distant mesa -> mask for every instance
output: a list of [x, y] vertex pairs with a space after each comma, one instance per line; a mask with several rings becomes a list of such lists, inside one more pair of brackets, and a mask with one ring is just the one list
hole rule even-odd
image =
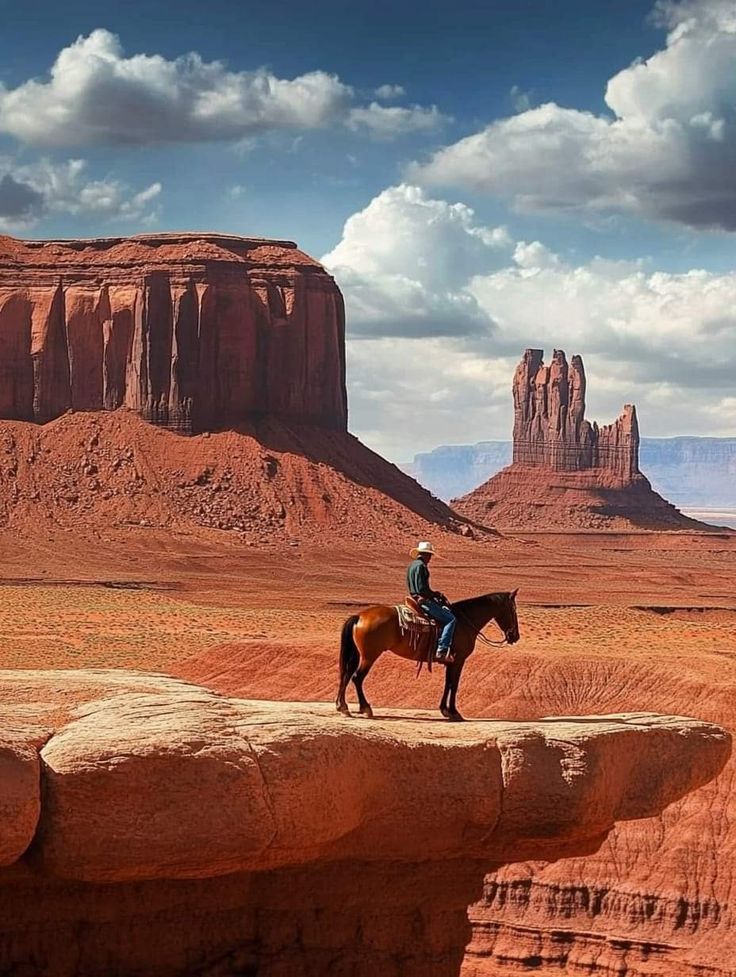
[[502, 529], [642, 529], [667, 530], [712, 528], [685, 516], [654, 491], [639, 467], [639, 429], [635, 405], [625, 405], [617, 421], [601, 427], [585, 418], [586, 379], [582, 357], [575, 355], [569, 364], [563, 351], [555, 349], [549, 366], [543, 362], [544, 350], [526, 349], [513, 378], [514, 419], [512, 464], [470, 493], [452, 503], [459, 513]]
[[260, 414], [341, 430], [347, 430], [344, 342], [344, 310], [341, 292], [324, 268], [288, 241], [274, 241], [210, 233], [195, 232], [86, 240], [24, 241], [0, 237], [0, 367], [4, 380], [0, 394], [0, 418], [46, 422], [71, 409], [77, 411], [131, 409], [150, 422], [185, 433], [226, 426]]

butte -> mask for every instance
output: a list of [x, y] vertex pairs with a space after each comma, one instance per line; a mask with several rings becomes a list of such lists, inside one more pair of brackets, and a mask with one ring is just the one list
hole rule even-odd
[[635, 405], [625, 405], [622, 414], [611, 424], [600, 427], [585, 418], [586, 377], [581, 356], [574, 355], [569, 365], [563, 350], [554, 350], [550, 365], [543, 363], [543, 350], [527, 349], [516, 369], [512, 386], [514, 406], [513, 463], [465, 496], [451, 503], [456, 511], [482, 524], [491, 524], [503, 530], [708, 530], [714, 528], [689, 518], [655, 491], [639, 467], [639, 428]]
[[334, 535], [342, 541], [420, 536], [438, 528], [473, 533], [451, 510], [348, 433], [345, 370], [345, 320], [342, 294], [325, 269], [290, 242], [197, 232], [86, 240], [22, 241], [0, 236], [0, 527], [25, 533], [56, 527], [73, 530], [141, 526], [188, 531], [226, 530], [256, 544]]

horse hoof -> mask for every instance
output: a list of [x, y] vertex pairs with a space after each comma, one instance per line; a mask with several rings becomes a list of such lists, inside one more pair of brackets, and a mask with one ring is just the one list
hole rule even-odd
[[369, 707], [368, 709], [360, 709], [359, 714], [365, 718], [370, 719], [374, 718], [373, 710]]
[[350, 716], [349, 706], [345, 705], [337, 705], [337, 711], [338, 713], [346, 716]]
[[448, 713], [447, 717], [450, 722], [465, 722], [464, 717], [458, 712]]
[[449, 709], [443, 707], [443, 708], [440, 709], [441, 714], [444, 718], [449, 719], [452, 715]]

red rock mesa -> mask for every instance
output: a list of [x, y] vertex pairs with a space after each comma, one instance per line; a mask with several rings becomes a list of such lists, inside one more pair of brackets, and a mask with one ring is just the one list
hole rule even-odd
[[564, 351], [554, 350], [550, 365], [543, 364], [543, 350], [527, 349], [515, 371], [512, 388], [514, 401], [513, 464], [453, 504], [458, 511], [482, 523], [491, 522], [500, 528], [543, 529], [588, 529], [623, 528], [676, 529], [708, 527], [686, 517], [655, 492], [639, 468], [639, 430], [635, 406], [626, 404], [620, 417], [612, 424], [601, 427], [585, 418], [586, 379], [582, 358], [576, 354], [568, 365]]
[[112, 410], [125, 406], [153, 423], [187, 433], [226, 425], [263, 414], [341, 429], [347, 425], [344, 346], [344, 309], [340, 290], [321, 266], [288, 241], [269, 241], [218, 234], [178, 233], [80, 241], [20, 241], [0, 237], [0, 418], [45, 422], [69, 410]]
[[601, 427], [585, 419], [586, 380], [582, 357], [575, 355], [568, 366], [564, 351], [554, 350], [551, 365], [543, 365], [543, 350], [527, 349], [515, 373], [512, 387], [514, 402], [513, 462], [520, 465], [550, 468], [556, 471], [584, 471], [595, 469], [608, 474], [623, 485], [629, 484], [640, 474], [638, 464], [639, 436], [636, 407], [626, 404], [621, 415], [613, 424]]
[[171, 528], [188, 525], [236, 531], [255, 541], [334, 531], [342, 539], [427, 535], [433, 527], [462, 528], [450, 509], [347, 433], [344, 306], [340, 290], [321, 265], [287, 241], [272, 241], [209, 233], [178, 233], [77, 241], [22, 241], [0, 237], [0, 524], [25, 532], [50, 524], [79, 528], [135, 524]]

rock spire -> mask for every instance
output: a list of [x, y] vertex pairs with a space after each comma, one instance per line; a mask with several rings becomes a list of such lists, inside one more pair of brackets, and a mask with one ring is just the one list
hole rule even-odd
[[554, 350], [550, 365], [543, 364], [543, 350], [527, 349], [515, 371], [512, 388], [514, 401], [513, 460], [518, 464], [549, 468], [556, 471], [584, 471], [592, 469], [603, 469], [612, 473], [624, 483], [630, 483], [638, 473], [639, 431], [635, 405], [625, 405], [619, 418], [611, 424], [601, 427], [585, 418], [586, 377], [582, 358], [575, 354], [569, 364], [563, 350]]

